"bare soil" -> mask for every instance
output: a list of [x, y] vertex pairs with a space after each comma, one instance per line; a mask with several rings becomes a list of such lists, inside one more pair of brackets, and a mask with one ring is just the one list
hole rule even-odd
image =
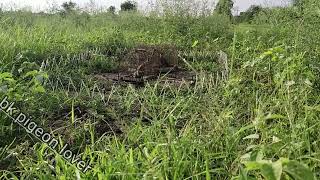
[[126, 72], [137, 78], [144, 76], [159, 74], [163, 68], [173, 68], [178, 66], [178, 53], [177, 49], [173, 46], [167, 45], [158, 46], [154, 45], [140, 45], [131, 50], [125, 57], [122, 64], [120, 65], [120, 69], [122, 72]]
[[162, 81], [171, 82], [174, 84], [178, 84], [184, 82], [188, 83], [193, 84], [195, 79], [195, 74], [185, 70], [179, 67], [178, 55], [178, 51], [176, 47], [169, 45], [139, 45], [127, 53], [124, 57], [119, 69], [116, 73], [110, 73], [96, 74], [95, 77], [98, 80], [103, 81], [116, 82], [121, 84], [125, 84], [129, 83], [143, 86], [145, 82], [148, 82], [160, 79]]

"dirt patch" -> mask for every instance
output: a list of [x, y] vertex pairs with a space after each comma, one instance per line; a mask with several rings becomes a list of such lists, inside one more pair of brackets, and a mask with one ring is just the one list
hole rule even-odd
[[[71, 121], [72, 111], [72, 107], [68, 106], [54, 112], [50, 119], [49, 124], [49, 128], [54, 131], [52, 133], [56, 135], [62, 135], [63, 139], [70, 145], [73, 145], [76, 141], [75, 132], [78, 132], [79, 127], [81, 130], [89, 118], [90, 119], [94, 120], [94, 130], [97, 136], [106, 135], [110, 135], [121, 134], [122, 131], [118, 123], [117, 125], [116, 120], [115, 120], [107, 115], [103, 114], [98, 114], [94, 112], [87, 107], [80, 105], [76, 105], [73, 109], [74, 118], [75, 120], [74, 125]], [[81, 138], [83, 137], [85, 136], [81, 136]], [[89, 135], [87, 138], [89, 139]]]
[[131, 50], [125, 57], [124, 61], [120, 66], [120, 71], [125, 72], [136, 78], [140, 78], [146, 76], [154, 75], [158, 74], [165, 69], [173, 68], [178, 66], [178, 52], [176, 47], [168, 45], [157, 45], [159, 46], [153, 45], [140, 45]]
[[116, 121], [103, 121], [105, 120], [98, 122], [95, 126], [95, 132], [100, 138], [103, 135], [119, 135], [123, 133], [123, 132], [120, 127]]
[[111, 82], [115, 82], [121, 84], [125, 84], [129, 83], [134, 84], [139, 86], [143, 86], [145, 82], [153, 81], [159, 79], [163, 82], [171, 82], [174, 84], [181, 84], [182, 82], [186, 82], [190, 84], [193, 84], [195, 80], [195, 73], [190, 72], [183, 69], [179, 67], [178, 51], [176, 47], [169, 45], [139, 45], [131, 50], [125, 55], [124, 60], [120, 63], [118, 72], [113, 73], [109, 73], [97, 74], [93, 76], [99, 81]]
[[140, 87], [145, 85], [145, 83], [150, 82], [157, 80], [162, 83], [168, 83], [172, 85], [180, 86], [181, 84], [185, 84], [192, 85], [196, 82], [196, 77], [195, 73], [183, 70], [176, 70], [168, 73], [164, 73], [153, 76], [146, 76], [139, 78], [133, 77], [127, 74], [123, 73], [107, 73], [95, 75], [95, 79], [101, 82], [112, 82], [113, 84], [120, 85], [133, 84]]

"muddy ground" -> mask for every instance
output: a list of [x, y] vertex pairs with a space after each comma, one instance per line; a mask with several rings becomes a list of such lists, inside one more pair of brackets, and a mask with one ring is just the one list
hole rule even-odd
[[143, 86], [146, 82], [150, 82], [159, 80], [161, 82], [167, 82], [173, 85], [178, 85], [182, 83], [193, 84], [195, 81], [195, 72], [191, 72], [186, 70], [182, 68], [179, 61], [177, 48], [173, 46], [167, 45], [156, 46], [156, 45], [140, 45], [130, 50], [121, 62], [118, 70], [114, 73], [109, 73], [95, 74], [94, 76], [97, 80], [102, 81], [106, 81], [113, 82], [119, 84], [133, 84]]

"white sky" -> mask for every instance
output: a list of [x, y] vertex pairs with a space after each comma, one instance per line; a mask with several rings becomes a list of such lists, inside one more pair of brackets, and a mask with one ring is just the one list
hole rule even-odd
[[[26, 7], [30, 7], [33, 9], [31, 10], [39, 11], [47, 9], [49, 6], [49, 4], [55, 4], [59, 6], [60, 5], [64, 2], [70, 0], [0, 0], [0, 6], [16, 8]], [[235, 7], [241, 11], [245, 11], [249, 6], [254, 4], [258, 5], [271, 6], [280, 6], [288, 4], [291, 0], [234, 0], [234, 7]], [[112, 5], [117, 6], [115, 7], [119, 9], [121, 3], [125, 1], [126, 0], [91, 0], [94, 1], [98, 6], [99, 7], [108, 7]], [[90, 0], [71, 0], [74, 2], [83, 7], [84, 6], [90, 2]], [[136, 0], [138, 3], [140, 7], [145, 7], [151, 0]], [[217, 2], [219, 0], [212, 0], [210, 1], [215, 1]], [[198, 0], [193, 0], [196, 1], [200, 1]]]

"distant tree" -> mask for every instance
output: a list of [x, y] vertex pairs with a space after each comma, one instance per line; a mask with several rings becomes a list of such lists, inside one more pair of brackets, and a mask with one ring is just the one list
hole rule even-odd
[[116, 9], [115, 6], [110, 6], [107, 11], [112, 14], [115, 14]]
[[134, 1], [129, 0], [121, 4], [121, 11], [136, 11], [137, 9], [137, 3]]
[[34, 13], [37, 15], [42, 16], [46, 16], [47, 14], [43, 11], [38, 12], [40, 13]]
[[295, 6], [299, 6], [303, 5], [304, 1], [305, 0], [293, 0], [293, 5]]
[[232, 9], [234, 4], [232, 0], [219, 0], [219, 1], [216, 6], [215, 11], [218, 14], [226, 15], [227, 16], [231, 18], [232, 18], [233, 14], [232, 16]]
[[75, 9], [77, 5], [77, 4], [71, 1], [67, 2], [64, 2], [62, 5], [63, 10], [67, 13], [69, 13], [75, 10]]
[[247, 22], [252, 20], [254, 20], [252, 19], [264, 9], [260, 6], [254, 5], [252, 5], [247, 11], [240, 13], [240, 19], [242, 22], [245, 21]]
[[254, 15], [260, 12], [263, 8], [261, 6], [255, 5], [254, 5], [250, 6], [250, 7], [247, 11], [248, 14], [253, 15]]
[[298, 8], [300, 12], [303, 12], [304, 6], [306, 1], [304, 0], [293, 0], [293, 6]]
[[62, 17], [66, 17], [66, 16], [74, 13], [75, 11], [75, 7], [76, 9], [77, 4], [71, 1], [67, 2], [65, 2], [60, 6], [64, 9], [59, 12]]

